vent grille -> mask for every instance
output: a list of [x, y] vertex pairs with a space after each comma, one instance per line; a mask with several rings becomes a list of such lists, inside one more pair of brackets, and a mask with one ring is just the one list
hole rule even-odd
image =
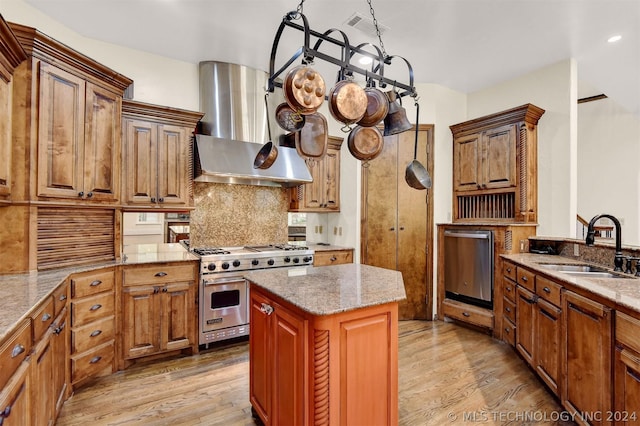
[[457, 197], [457, 211], [458, 219], [515, 219], [515, 192], [507, 193], [460, 196]]
[[[377, 37], [376, 29], [372, 19], [358, 12], [356, 12], [349, 18], [345, 22], [346, 25], [355, 28], [372, 37]], [[378, 26], [381, 36], [390, 28], [378, 22]]]

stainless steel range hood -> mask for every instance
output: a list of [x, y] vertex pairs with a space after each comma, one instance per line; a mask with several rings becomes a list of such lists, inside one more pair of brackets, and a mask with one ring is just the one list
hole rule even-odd
[[[285, 99], [280, 92], [270, 93], [267, 100], [270, 114], [267, 114], [265, 97], [268, 73], [241, 65], [212, 61], [204, 61], [199, 64], [200, 82], [200, 110], [206, 114], [202, 119], [202, 134], [197, 134], [194, 159], [195, 182], [234, 183], [238, 184], [289, 187], [311, 182], [311, 175], [304, 161], [293, 148], [278, 147], [279, 154], [273, 165], [267, 169], [253, 169], [253, 162], [259, 150], [271, 137], [276, 145], [283, 132], [275, 121], [275, 107]], [[268, 128], [273, 132], [270, 136]]]
[[204, 135], [196, 135], [195, 156], [195, 181], [267, 186], [280, 186], [289, 187], [312, 182], [312, 177], [304, 161], [297, 153], [295, 149], [284, 147], [278, 147], [278, 155], [273, 165], [267, 169], [254, 169], [253, 164], [254, 160], [262, 145], [260, 144], [220, 138]]

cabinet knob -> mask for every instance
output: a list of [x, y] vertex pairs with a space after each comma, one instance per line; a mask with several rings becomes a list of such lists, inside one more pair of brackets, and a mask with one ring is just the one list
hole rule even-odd
[[94, 287], [99, 285], [103, 282], [100, 280], [96, 280], [90, 283], [91, 288], [92, 287]]
[[95, 311], [101, 308], [103, 306], [100, 304], [96, 304], [90, 307], [90, 311]]
[[59, 301], [64, 301], [68, 298], [67, 297], [65, 294], [62, 294], [61, 296], [60, 294]]
[[94, 330], [90, 335], [90, 337], [95, 337], [101, 334], [102, 332], [102, 331], [98, 329], [99, 330]]
[[463, 312], [462, 315], [466, 317], [470, 317], [470, 314], [467, 312]]
[[334, 256], [333, 255], [330, 259], [331, 262], [333, 262], [337, 260], [338, 259]]
[[405, 229], [402, 225], [400, 228], [400, 230], [404, 230]]
[[511, 312], [511, 308], [510, 307], [506, 307], [505, 310], [506, 312], [510, 313]]
[[84, 192], [82, 191], [81, 190], [78, 194], [78, 196], [82, 198], [84, 196]]
[[524, 277], [521, 277], [521, 279], [523, 282], [527, 282], [528, 280], [526, 276], [522, 276]]
[[158, 200], [159, 203], [163, 203], [164, 202], [164, 198], [162, 197], [161, 196]]
[[47, 313], [46, 313], [42, 316], [41, 320], [42, 322], [46, 322], [47, 321], [51, 318], [51, 314]]
[[545, 293], [550, 293], [551, 291], [549, 287], [544, 287], [543, 290]]
[[273, 307], [266, 303], [261, 303], [260, 311], [263, 313], [267, 314], [265, 315], [270, 315], [272, 314], [274, 310]]
[[90, 364], [94, 364], [100, 361], [103, 358], [100, 356], [97, 356], [93, 357], [90, 361], [89, 360]]
[[92, 192], [88, 192], [87, 194], [87, 198], [91, 198], [93, 195], [93, 193]]
[[395, 227], [392, 227], [388, 230], [392, 231], [395, 231]]
[[162, 271], [157, 273], [156, 272], [155, 277], [163, 277], [167, 275], [167, 273]]
[[155, 197], [151, 197], [151, 200], [149, 200], [153, 203], [155, 203], [156, 202], [156, 198]]
[[166, 293], [167, 291], [168, 293], [168, 290], [165, 286], [162, 290], [162, 292]]
[[14, 358], [21, 354], [25, 352], [25, 348], [23, 345], [19, 344], [13, 348], [11, 355], [11, 358]]

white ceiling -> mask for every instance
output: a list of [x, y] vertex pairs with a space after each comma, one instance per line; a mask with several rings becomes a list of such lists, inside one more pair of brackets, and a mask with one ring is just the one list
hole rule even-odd
[[[577, 59], [580, 84], [579, 97], [604, 93], [630, 111], [640, 115], [640, 0], [371, 0], [379, 23], [389, 28], [382, 37], [387, 54], [403, 56], [412, 64], [416, 82], [440, 84], [462, 92], [472, 92], [568, 58]], [[84, 36], [194, 63], [211, 60], [239, 63], [268, 71], [270, 53], [276, 31], [284, 15], [298, 6], [297, 1], [267, 0], [25, 0], [30, 4]], [[302, 7], [312, 29], [321, 32], [333, 28], [344, 30], [353, 46], [367, 42], [380, 45], [377, 39], [345, 25], [346, 20], [356, 12], [371, 17], [367, 0], [307, 0]], [[286, 28], [278, 48], [278, 66], [288, 59], [303, 42], [302, 32]], [[400, 81], [408, 79], [406, 66], [400, 61], [394, 61], [384, 74]], [[614, 34], [621, 34], [623, 39], [614, 45], [606, 42]], [[327, 45], [326, 53], [336, 57], [340, 54]]]

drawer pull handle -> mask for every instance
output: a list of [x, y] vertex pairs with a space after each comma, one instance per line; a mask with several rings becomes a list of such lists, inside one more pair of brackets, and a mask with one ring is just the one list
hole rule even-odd
[[[61, 335], [60, 334], [63, 330], [66, 324], [67, 323], [64, 323], [60, 326], [58, 326], [53, 328], [53, 332], [57, 335]], [[53, 327], [55, 324], [52, 325], [52, 326]]]
[[100, 304], [96, 304], [92, 306], [91, 305], [90, 311], [95, 311], [101, 308], [103, 306]]
[[544, 292], [549, 293], [552, 291], [548, 288], [550, 287], [544, 287], [543, 290]]
[[512, 273], [510, 272], [512, 271], [510, 267], [506, 269], [508, 273]]
[[51, 320], [51, 315], [49, 313], [45, 313], [45, 315], [44, 313], [41, 319], [42, 322], [45, 322], [49, 320], [50, 318]]
[[102, 332], [102, 331], [98, 329], [99, 330], [94, 330], [90, 335], [90, 337], [95, 337], [101, 334]]
[[94, 364], [100, 361], [103, 358], [100, 356], [96, 356], [90, 360], [90, 364]]
[[154, 275], [157, 277], [163, 277], [167, 275], [167, 273], [165, 272], [159, 272]]
[[505, 331], [507, 334], [510, 333], [511, 330], [508, 326], [507, 328], [506, 326]]
[[99, 285], [103, 282], [100, 280], [95, 280], [89, 284], [91, 285], [89, 286], [94, 287]]
[[512, 290], [510, 286], [508, 286], [505, 288], [507, 292], [511, 292]]
[[462, 315], [466, 317], [470, 317], [470, 314], [467, 312], [463, 312]]
[[335, 261], [338, 259], [334, 256], [333, 255], [330, 259], [330, 261], [334, 262]]
[[509, 307], [507, 307], [505, 308], [506, 312], [511, 313], [511, 308]]
[[268, 304], [264, 303], [262, 303], [260, 309], [261, 312], [267, 314], [265, 315], [270, 315], [272, 314], [274, 310], [273, 307]]
[[25, 348], [23, 345], [19, 344], [13, 348], [11, 355], [11, 358], [14, 358], [21, 354], [25, 352]]
[[59, 301], [65, 301], [67, 298], [66, 294], [62, 294], [61, 296], [60, 294]]
[[528, 280], [526, 276], [525, 276], [521, 277], [521, 278], [523, 282], [527, 282]]

